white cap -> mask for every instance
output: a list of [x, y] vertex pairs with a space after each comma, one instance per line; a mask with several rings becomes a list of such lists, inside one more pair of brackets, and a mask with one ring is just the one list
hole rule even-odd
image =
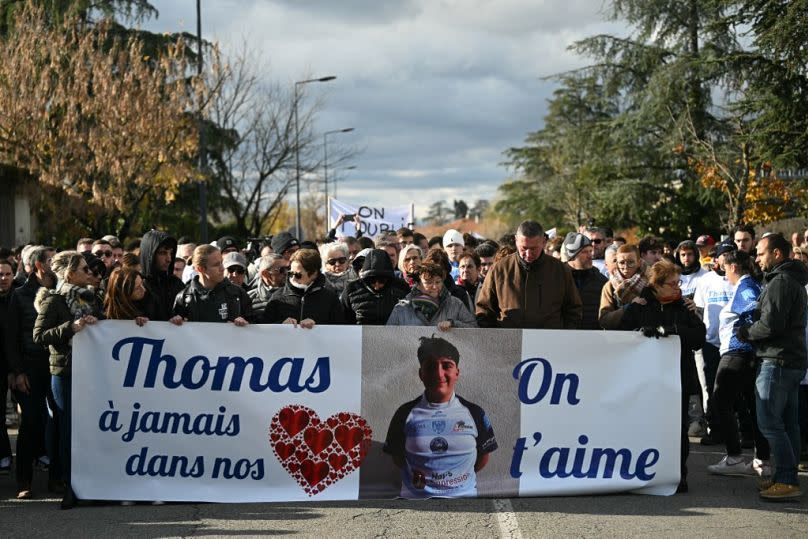
[[454, 229], [450, 229], [443, 235], [443, 244], [444, 248], [449, 246], [453, 244], [465, 245], [464, 241], [463, 236], [460, 232]]

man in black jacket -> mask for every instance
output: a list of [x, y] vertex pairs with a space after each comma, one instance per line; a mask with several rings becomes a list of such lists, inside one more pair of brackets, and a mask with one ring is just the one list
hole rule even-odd
[[167, 321], [171, 318], [175, 299], [184, 287], [183, 281], [174, 275], [174, 262], [178, 241], [165, 232], [156, 230], [149, 230], [142, 238], [140, 247], [141, 251], [140, 258], [144, 282], [147, 292], [141, 306], [143, 314], [150, 320], [161, 321]]
[[580, 329], [600, 329], [599, 318], [599, 312], [601, 293], [604, 285], [608, 280], [597, 268], [593, 267], [594, 250], [590, 238], [580, 233], [570, 232], [565, 238], [563, 245], [564, 251], [567, 258], [567, 264], [572, 272], [573, 279], [580, 295], [583, 309]]
[[790, 499], [801, 496], [797, 473], [800, 450], [798, 415], [798, 394], [800, 381], [804, 378], [808, 364], [805, 333], [807, 317], [808, 299], [805, 287], [808, 282], [808, 269], [801, 261], [790, 259], [791, 245], [781, 234], [763, 235], [757, 246], [757, 263], [765, 273], [764, 281], [765, 287], [760, 296], [754, 317], [756, 321], [749, 326], [740, 327], [737, 331], [738, 338], [751, 343], [761, 364], [758, 368], [755, 390], [759, 428], [769, 442], [776, 467], [770, 484], [761, 484], [760, 497], [770, 500]]
[[346, 323], [362, 325], [385, 325], [395, 305], [409, 293], [410, 288], [404, 280], [394, 276], [393, 268], [388, 255], [384, 250], [372, 249], [365, 258], [362, 268], [357, 279], [348, 283], [340, 299], [345, 315]]

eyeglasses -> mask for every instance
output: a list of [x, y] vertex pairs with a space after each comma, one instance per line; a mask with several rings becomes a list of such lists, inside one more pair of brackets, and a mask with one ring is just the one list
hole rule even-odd
[[269, 271], [272, 273], [284, 274], [288, 272], [289, 268], [285, 266], [279, 266], [281, 267], [271, 268]]
[[682, 281], [680, 280], [675, 281], [667, 282], [663, 283], [663, 286], [672, 287], [679, 287], [682, 285]]
[[101, 251], [103, 250], [99, 250], [93, 253], [93, 254], [98, 257], [103, 256], [107, 258], [112, 257], [113, 253], [111, 250]]
[[603, 240], [598, 238], [594, 239], [592, 239], [590, 240], [592, 244], [599, 245], [603, 242]]
[[420, 283], [424, 286], [437, 286], [442, 285], [443, 281], [443, 279], [437, 278], [428, 280], [422, 279]]
[[326, 260], [327, 264], [332, 266], [345, 264], [347, 261], [347, 257], [337, 257], [339, 258], [334, 258]]
[[404, 260], [406, 262], [420, 261], [421, 257], [416, 255], [417, 256], [405, 257]]
[[289, 270], [288, 275], [296, 279], [300, 279], [303, 275], [303, 273], [301, 272], [294, 272], [290, 271]]
[[236, 266], [233, 267], [229, 268], [228, 267], [228, 272], [232, 274], [244, 275], [246, 273], [244, 269], [240, 267]]

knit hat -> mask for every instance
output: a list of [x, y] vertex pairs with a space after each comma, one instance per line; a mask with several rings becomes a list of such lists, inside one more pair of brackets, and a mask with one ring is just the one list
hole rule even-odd
[[273, 237], [271, 244], [274, 253], [281, 254], [289, 248], [299, 245], [298, 240], [292, 236], [292, 234], [288, 232], [281, 232]]
[[574, 232], [569, 232], [566, 236], [563, 243], [563, 247], [568, 260], [572, 260], [586, 247], [591, 245], [591, 241], [589, 238], [582, 234]]
[[443, 247], [445, 248], [453, 244], [457, 244], [463, 246], [465, 246], [463, 235], [458, 231], [454, 229], [450, 229], [446, 231], [443, 237]]

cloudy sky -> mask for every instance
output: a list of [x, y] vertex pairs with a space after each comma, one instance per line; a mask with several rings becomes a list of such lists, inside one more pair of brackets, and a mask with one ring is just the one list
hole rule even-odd
[[[227, 49], [237, 47], [245, 40], [270, 66], [266, 77], [291, 84], [300, 78], [337, 75], [336, 81], [309, 86], [310, 92], [326, 99], [316, 124], [320, 132], [354, 126], [354, 133], [333, 136], [364, 150], [352, 163], [358, 168], [340, 173], [339, 198], [349, 203], [400, 205], [415, 202], [417, 217], [423, 217], [429, 205], [438, 200], [465, 199], [470, 205], [479, 198], [492, 199], [508, 172], [501, 164], [505, 148], [520, 144], [528, 132], [540, 128], [553, 85], [541, 78], [580, 65], [582, 61], [565, 50], [568, 44], [584, 36], [618, 29], [614, 23], [603, 23], [601, 0], [202, 0], [203, 35]], [[143, 25], [152, 31], [196, 31], [194, 0], [152, 0], [161, 16]]]

